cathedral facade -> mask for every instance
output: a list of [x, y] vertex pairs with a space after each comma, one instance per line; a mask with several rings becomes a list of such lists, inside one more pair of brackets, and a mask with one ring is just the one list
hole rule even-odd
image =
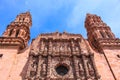
[[0, 80], [120, 80], [120, 39], [115, 37], [110, 28], [107, 24], [103, 22], [99, 16], [92, 14], [87, 14], [86, 16], [85, 23], [85, 27], [87, 31], [87, 34], [88, 38], [86, 39], [80, 34], [76, 34], [64, 32], [62, 33], [57, 32], [51, 33], [46, 33], [40, 34], [37, 38], [33, 39], [30, 46], [28, 46], [28, 42], [30, 38], [30, 28], [32, 24], [32, 20], [31, 15], [29, 12], [18, 14], [15, 20], [8, 25], [5, 31], [0, 38]]

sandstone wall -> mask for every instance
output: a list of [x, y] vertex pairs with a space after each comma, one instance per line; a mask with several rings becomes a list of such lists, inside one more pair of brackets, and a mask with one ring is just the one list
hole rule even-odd
[[97, 70], [98, 70], [98, 74], [99, 74], [101, 78], [99, 79], [104, 80], [114, 80], [114, 78], [111, 72], [107, 62], [105, 58], [104, 54], [99, 53], [93, 50], [87, 41], [85, 42], [87, 43], [89, 47], [91, 52], [94, 53], [94, 58]]
[[13, 66], [15, 62], [17, 51], [18, 53], [17, 49], [9, 49], [3, 48], [1, 49], [0, 50], [0, 54], [4, 54], [3, 55], [0, 59], [0, 80], [7, 80], [9, 76], [10, 78], [10, 75], [9, 75]]
[[105, 49], [104, 51], [110, 65], [114, 75], [115, 75], [116, 79], [119, 80], [120, 80], [120, 58], [116, 55], [120, 55], [120, 50], [111, 50]]
[[18, 54], [18, 50], [16, 49], [8, 49], [4, 48], [6, 49], [0, 49], [0, 54], [3, 54], [2, 58], [0, 58], [0, 80], [22, 80], [23, 77], [21, 76], [24, 76], [25, 72], [26, 68], [25, 70], [26, 66], [26, 63], [28, 59], [29, 47], [25, 52], [21, 53]]

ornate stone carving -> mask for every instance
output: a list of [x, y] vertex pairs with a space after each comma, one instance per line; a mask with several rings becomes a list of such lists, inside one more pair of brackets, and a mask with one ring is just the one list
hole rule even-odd
[[[11, 25], [8, 25], [6, 30], [3, 35], [3, 37], [0, 38], [4, 41], [4, 38], [5, 36], [6, 40], [5, 39], [6, 43], [5, 41], [3, 45], [3, 42], [2, 45], [7, 46], [5, 45], [10, 46], [11, 43], [13, 45], [11, 46], [19, 47], [20, 45], [19, 51], [25, 48], [27, 45], [30, 38], [30, 31], [29, 30], [32, 23], [31, 20], [31, 16], [29, 12], [25, 12], [27, 13], [22, 13], [18, 15], [14, 21], [9, 24]], [[24, 22], [23, 18], [24, 19], [27, 18], [30, 20], [28, 22]], [[12, 39], [10, 42], [9, 39]], [[22, 18], [22, 23], [21, 21]], [[19, 43], [22, 42], [21, 44]]]
[[[107, 49], [105, 48], [111, 49], [111, 47], [112, 45], [112, 48], [117, 49], [119, 49], [120, 48], [120, 44], [117, 44], [116, 39], [118, 38], [115, 38], [115, 37], [111, 30], [109, 26], [108, 26], [103, 22], [99, 16], [90, 14], [87, 14], [87, 16], [85, 22], [85, 26], [87, 30], [88, 34], [88, 40], [90, 43], [90, 44], [94, 50], [98, 51], [99, 52], [103, 53], [103, 49]], [[118, 40], [120, 41], [119, 38]]]
[[[94, 59], [91, 59], [90, 55], [89, 50], [84, 40], [79, 38], [77, 39], [72, 39], [74, 38], [68, 39], [58, 39], [59, 36], [57, 36], [57, 39], [52, 38], [40, 38], [40, 41], [36, 40], [38, 41], [36, 43], [39, 42], [39, 46], [38, 44], [37, 47], [39, 50], [39, 52], [35, 51], [32, 51], [37, 49], [33, 49], [30, 51], [32, 52], [36, 52], [37, 59], [34, 59], [35, 53], [30, 55], [32, 55], [32, 57], [29, 63], [30, 65], [34, 65], [27, 69], [32, 73], [30, 74], [29, 75], [29, 79], [33, 79], [42, 80], [42, 79], [49, 80], [59, 80], [57, 79], [64, 80], [84, 80], [89, 79], [96, 80], [99, 78], [96, 78], [97, 72], [94, 66], [96, 65], [93, 62]], [[82, 52], [83, 50], [84, 52], [84, 53]], [[64, 70], [59, 70], [62, 69]], [[32, 76], [35, 75], [34, 77]], [[47, 35], [49, 35], [48, 33]], [[36, 42], [32, 42], [34, 43]], [[82, 47], [81, 49], [81, 45]], [[64, 71], [65, 69], [65, 73]], [[65, 34], [64, 35], [65, 37]]]

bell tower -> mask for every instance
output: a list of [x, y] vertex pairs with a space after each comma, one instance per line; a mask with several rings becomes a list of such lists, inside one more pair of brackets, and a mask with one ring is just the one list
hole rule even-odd
[[30, 28], [32, 24], [32, 21], [31, 16], [29, 12], [25, 12], [27, 13], [22, 13], [18, 15], [17, 16], [15, 20], [8, 25], [6, 30], [3, 34], [2, 37], [3, 35], [3, 39], [2, 39], [5, 44], [8, 44], [6, 43], [14, 45], [19, 45], [19, 48], [22, 49], [26, 47], [30, 38]]
[[[21, 80], [19, 74], [20, 76], [21, 69], [23, 68], [26, 61], [25, 56], [29, 55], [27, 54], [29, 53], [25, 52], [29, 50], [28, 46], [28, 42], [30, 38], [30, 27], [32, 24], [31, 14], [28, 12], [24, 12], [26, 13], [22, 13], [18, 15], [17, 15], [16, 19], [10, 23], [7, 27], [5, 31], [0, 38], [0, 56], [1, 54], [0, 61], [1, 63], [0, 64], [1, 68], [0, 66], [0, 79], [3, 80]], [[20, 62], [23, 60], [25, 62]], [[20, 64], [21, 66], [18, 65]], [[3, 75], [4, 72], [4, 77]]]
[[87, 14], [85, 22], [85, 26], [87, 30], [87, 32], [88, 40], [90, 44], [93, 48], [94, 49], [100, 52], [101, 52], [103, 48], [119, 48], [120, 46], [119, 44], [116, 44], [120, 42], [120, 40], [116, 38], [114, 34], [112, 32], [109, 26], [107, 26], [107, 24], [103, 22], [99, 16], [91, 14]]
[[[105, 58], [100, 59], [106, 61], [107, 67], [106, 65], [106, 70], [108, 65], [108, 67], [110, 72], [108, 72], [111, 76], [111, 78], [110, 77], [110, 76], [107, 78], [110, 78], [111, 79], [110, 80], [116, 80], [119, 79], [119, 73], [120, 75], [118, 68], [119, 70], [120, 63], [119, 65], [119, 61], [116, 61], [120, 58], [118, 57], [120, 54], [119, 55], [120, 51], [120, 39], [115, 37], [115, 36], [111, 30], [109, 26], [106, 26], [108, 25], [104, 23], [99, 16], [91, 14], [87, 14], [85, 22], [85, 26], [87, 30], [87, 32], [88, 40], [91, 46], [96, 52], [97, 53], [102, 53], [98, 55], [100, 55], [104, 57]], [[110, 79], [107, 79], [104, 80], [109, 80]], [[99, 54], [94, 54], [97, 55]]]

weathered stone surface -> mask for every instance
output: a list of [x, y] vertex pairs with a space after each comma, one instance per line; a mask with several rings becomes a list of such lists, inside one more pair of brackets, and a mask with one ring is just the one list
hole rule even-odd
[[102, 21], [100, 17], [96, 15], [88, 14], [87, 15], [85, 22], [85, 26], [87, 30], [88, 35], [88, 39], [84, 39], [81, 34], [73, 34], [65, 32], [61, 33], [57, 32], [51, 33], [41, 34], [35, 39], [34, 39], [29, 47], [27, 47], [30, 36], [30, 30], [29, 32], [30, 27], [32, 24], [31, 16], [29, 12], [19, 14], [16, 18], [7, 28], [2, 37], [0, 37], [0, 80], [120, 80], [120, 69], [119, 71], [120, 65], [120, 39], [116, 38], [108, 26]]

